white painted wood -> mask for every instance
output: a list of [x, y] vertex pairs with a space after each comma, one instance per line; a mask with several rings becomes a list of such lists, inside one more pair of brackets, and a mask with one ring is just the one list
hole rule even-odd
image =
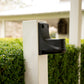
[[82, 15], [82, 26], [81, 35], [81, 39], [84, 39], [84, 12]]
[[76, 46], [80, 46], [81, 32], [81, 15], [82, 17], [81, 12], [81, 5], [82, 1], [80, 0], [71, 0], [71, 5], [70, 18], [70, 24], [69, 37], [69, 43], [71, 44], [75, 44]]
[[4, 38], [5, 36], [5, 26], [6, 24], [4, 20], [0, 21], [0, 38]]
[[11, 15], [7, 16], [0, 16], [0, 21], [4, 19], [4, 20], [9, 21], [15, 21], [28, 20], [34, 20], [34, 19], [38, 20], [42, 20], [56, 18], [68, 18], [69, 16], [69, 12], [68, 11], [66, 12], [53, 12], [55, 13], [51, 12], [49, 13], [35, 14], [31, 14], [23, 15], [19, 15], [9, 16]]
[[48, 56], [46, 55], [41, 55], [43, 56], [39, 56], [39, 84], [48, 84]]
[[[69, 43], [72, 44], [74, 44], [77, 48], [77, 46], [81, 47], [81, 22], [82, 18], [81, 20], [82, 15], [81, 6], [82, 1], [80, 0], [71, 0], [71, 5], [70, 18], [70, 24], [69, 37]], [[79, 52], [79, 65], [77, 66], [80, 66], [81, 62], [81, 56]], [[79, 76], [78, 84], [80, 84], [80, 70], [78, 74]]]
[[48, 66], [47, 59], [47, 55], [45, 55], [39, 56], [38, 53], [38, 21], [34, 20], [30, 20], [32, 21], [24, 21], [23, 24], [23, 49], [24, 51], [25, 65], [26, 70], [25, 75], [25, 84], [48, 84]]

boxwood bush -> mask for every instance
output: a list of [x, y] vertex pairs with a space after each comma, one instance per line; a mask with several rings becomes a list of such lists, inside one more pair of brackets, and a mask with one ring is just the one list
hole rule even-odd
[[25, 72], [24, 65], [23, 50], [22, 45], [22, 40], [20, 39], [0, 39], [0, 84], [25, 84], [24, 81], [24, 70]]
[[50, 54], [49, 56], [48, 63], [49, 70], [48, 68], [49, 72], [49, 84], [78, 84], [78, 69], [79, 71], [78, 62], [79, 53], [80, 49], [78, 48], [73, 47], [75, 46], [66, 46], [66, 50], [67, 50], [65, 54], [52, 54], [54, 55]]
[[[0, 39], [0, 84], [25, 84], [24, 79], [24, 75], [25, 69], [24, 65], [23, 48], [23, 43], [22, 39], [9, 39], [5, 38], [7, 39]], [[48, 76], [49, 84], [78, 84], [78, 69], [79, 71], [78, 62], [78, 58], [80, 49], [70, 45], [66, 45], [66, 53], [62, 54], [49, 54], [48, 59]], [[81, 65], [82, 63], [81, 72], [84, 73], [84, 58], [83, 60], [84, 56], [84, 44], [83, 44], [82, 45], [82, 49], [81, 47], [82, 55], [82, 60]], [[81, 84], [83, 84], [84, 74], [81, 75], [81, 80], [82, 80]], [[69, 42], [68, 39], [66, 40], [67, 44]], [[83, 43], [83, 40], [82, 42]]]
[[84, 84], [84, 44], [82, 44], [81, 49], [81, 84]]

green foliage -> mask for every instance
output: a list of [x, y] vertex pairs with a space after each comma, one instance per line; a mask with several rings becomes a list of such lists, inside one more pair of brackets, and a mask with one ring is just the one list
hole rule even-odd
[[84, 84], [84, 44], [82, 44], [81, 49], [81, 84]]
[[82, 39], [81, 42], [81, 44], [84, 44], [84, 39]]
[[75, 46], [66, 46], [66, 53], [64, 54], [51, 54], [47, 57], [49, 58], [48, 61], [48, 65], [49, 69], [48, 67], [49, 73], [49, 84], [78, 84], [78, 69], [79, 71], [78, 64], [78, 58], [80, 49], [78, 48], [73, 47]]
[[[25, 84], [24, 81], [24, 74], [25, 70], [24, 65], [23, 48], [23, 43], [22, 39], [0, 39], [0, 84]], [[49, 54], [48, 59], [48, 72], [49, 84], [78, 84], [78, 69], [79, 71], [78, 62], [78, 58], [80, 49], [79, 48], [75, 48], [74, 46], [67, 45], [66, 48], [66, 53], [62, 54]], [[83, 84], [84, 82], [84, 40], [82, 40], [81, 57], [81, 84]], [[66, 44], [70, 42], [68, 41], [70, 40], [66, 39]]]
[[23, 54], [22, 43], [21, 39], [0, 39], [0, 84], [25, 84], [24, 81], [24, 70], [25, 72], [24, 65], [24, 61]]

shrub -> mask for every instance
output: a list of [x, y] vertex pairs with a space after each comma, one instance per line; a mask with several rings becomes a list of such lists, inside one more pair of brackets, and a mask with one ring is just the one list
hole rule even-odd
[[84, 44], [84, 39], [82, 39], [81, 42], [81, 44]]
[[49, 73], [49, 84], [78, 84], [78, 69], [79, 71], [78, 62], [79, 52], [79, 48], [75, 48], [74, 46], [66, 46], [66, 50], [67, 50], [65, 54], [50, 54], [49, 57], [48, 61], [48, 65], [49, 69], [48, 67]]
[[0, 42], [0, 84], [25, 84], [24, 81], [24, 70], [25, 72], [24, 65], [24, 61], [23, 54], [22, 43], [20, 39], [1, 39]]
[[84, 84], [84, 44], [82, 44], [81, 49], [81, 84]]
[[[5, 38], [7, 39], [0, 39], [0, 84], [25, 84], [24, 79], [24, 74], [25, 70], [24, 65], [23, 48], [22, 39], [9, 39]], [[48, 72], [49, 84], [78, 84], [78, 69], [79, 71], [78, 62], [78, 56], [79, 56], [78, 54], [80, 50], [79, 48], [75, 48], [74, 46], [68, 45], [66, 47], [66, 53], [62, 54], [49, 54], [48, 59]], [[82, 60], [81, 65], [81, 84], [83, 84], [84, 82], [84, 64], [83, 66], [84, 62], [84, 43], [83, 45], [84, 40], [82, 40], [82, 46], [81, 50], [82, 56], [81, 62]], [[66, 42], [68, 43], [69, 41], [67, 38]]]

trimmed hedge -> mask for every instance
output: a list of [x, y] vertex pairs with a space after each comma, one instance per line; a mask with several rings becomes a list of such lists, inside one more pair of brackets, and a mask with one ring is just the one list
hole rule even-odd
[[[22, 39], [0, 39], [0, 84], [25, 84], [24, 79], [24, 75], [25, 69], [24, 65], [23, 48]], [[74, 46], [67, 45], [66, 47], [66, 51], [67, 50], [65, 54], [49, 54], [48, 59], [48, 69], [49, 77], [48, 75], [49, 80], [49, 84], [78, 84], [78, 69], [79, 71], [78, 62], [78, 54], [80, 50], [79, 48], [75, 48]], [[81, 84], [83, 84], [84, 83], [83, 78], [84, 80], [84, 68], [83, 70], [84, 66], [84, 59], [83, 61], [84, 55], [84, 44], [82, 44], [82, 49], [81, 47], [82, 55], [82, 66], [81, 71], [82, 69], [82, 74], [81, 78], [82, 80]], [[65, 41], [68, 42], [68, 40]]]
[[25, 72], [24, 65], [24, 60], [23, 56], [22, 41], [19, 39], [1, 39], [0, 42], [0, 84], [25, 84], [24, 79], [24, 70]]
[[67, 50], [65, 54], [53, 54], [53, 55], [51, 54], [50, 53], [48, 62], [49, 66], [48, 64], [49, 70], [48, 68], [49, 71], [49, 84], [78, 84], [78, 73], [79, 67], [78, 69], [78, 64], [79, 50], [80, 52], [79, 48], [75, 48], [74, 46], [67, 46], [66, 49]]
[[84, 84], [84, 44], [82, 44], [81, 49], [81, 84]]

